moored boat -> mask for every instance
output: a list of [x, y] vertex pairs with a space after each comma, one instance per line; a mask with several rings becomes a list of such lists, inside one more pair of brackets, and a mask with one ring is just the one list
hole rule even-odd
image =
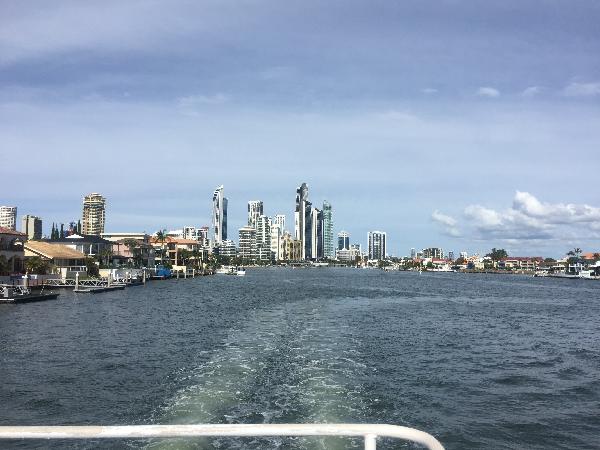
[[38, 292], [34, 293], [28, 288], [21, 286], [0, 285], [0, 303], [22, 303], [40, 301], [55, 299], [60, 295], [54, 292]]

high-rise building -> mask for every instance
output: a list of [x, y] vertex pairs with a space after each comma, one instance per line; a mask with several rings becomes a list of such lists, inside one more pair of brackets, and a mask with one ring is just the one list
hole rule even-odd
[[27, 235], [28, 239], [42, 239], [42, 221], [39, 217], [31, 215], [26, 215], [22, 217], [22, 227], [21, 231]]
[[337, 250], [346, 250], [350, 249], [350, 242], [349, 240], [350, 236], [348, 232], [342, 230], [338, 233], [337, 238], [338, 236], [338, 241]]
[[222, 240], [218, 247], [218, 254], [221, 256], [230, 257], [230, 258], [238, 256], [237, 255], [237, 249], [234, 241], [230, 240]]
[[16, 232], [17, 210], [17, 206], [0, 206], [0, 227], [8, 228]]
[[323, 223], [323, 212], [316, 208], [312, 208], [311, 215], [311, 248], [310, 255], [307, 255], [307, 258], [317, 260], [322, 259], [324, 255]]
[[301, 259], [312, 259], [312, 205], [310, 201], [308, 201], [308, 186], [303, 182], [302, 185], [297, 188], [296, 195], [295, 222], [295, 232], [294, 236], [296, 240], [300, 241], [302, 248], [302, 252]]
[[280, 229], [280, 230], [282, 234], [285, 230], [286, 220], [286, 216], [283, 214], [276, 214], [274, 218], [274, 225], [277, 225]]
[[195, 227], [191, 226], [185, 226], [182, 231], [182, 236], [184, 239], [191, 240], [197, 240], [197, 230]]
[[423, 252], [423, 257], [426, 258], [443, 259], [444, 255], [443, 250], [442, 248], [426, 248], [428, 249], [423, 249], [422, 254]]
[[203, 247], [207, 247], [209, 244], [209, 227], [205, 226], [203, 226], [196, 230], [197, 236], [197, 240], [201, 243]]
[[387, 254], [387, 239], [386, 232], [377, 231], [373, 231], [368, 233], [369, 250], [369, 260], [382, 260], [386, 258]]
[[333, 226], [332, 207], [330, 203], [324, 200], [323, 207], [323, 257], [326, 258], [331, 259], [335, 258], [334, 238], [333, 231]]
[[248, 261], [252, 261], [256, 260], [257, 255], [256, 246], [256, 229], [250, 226], [246, 226], [239, 229], [239, 251], [238, 256]]
[[415, 259], [416, 257], [416, 250], [415, 248], [411, 248], [410, 251], [410, 257], [411, 259]]
[[449, 251], [448, 254], [448, 258], [449, 260], [453, 260], [455, 259], [454, 257], [454, 253], [453, 251]]
[[283, 257], [283, 251], [282, 244], [283, 230], [277, 222], [274, 222], [271, 227], [271, 243], [270, 248], [274, 261], [280, 261]]
[[212, 218], [213, 236], [214, 244], [216, 245], [227, 239], [227, 209], [228, 199], [224, 195], [224, 187], [221, 185], [215, 189], [213, 196], [213, 213]]
[[257, 224], [258, 218], [263, 215], [263, 202], [258, 200], [254, 201], [248, 201], [248, 218], [247, 225], [256, 228]]
[[252, 227], [257, 230], [256, 235], [256, 240], [257, 244], [266, 245], [270, 245], [270, 238], [271, 222], [270, 218], [264, 215], [262, 215], [257, 218], [256, 223], [256, 227]]
[[264, 215], [260, 215], [256, 221], [256, 243], [257, 255], [258, 259], [262, 262], [270, 262], [272, 258], [271, 257], [271, 219]]
[[82, 227], [82, 234], [99, 236], [104, 233], [105, 225], [105, 209], [106, 201], [104, 197], [97, 193], [92, 193], [84, 197], [83, 202]]

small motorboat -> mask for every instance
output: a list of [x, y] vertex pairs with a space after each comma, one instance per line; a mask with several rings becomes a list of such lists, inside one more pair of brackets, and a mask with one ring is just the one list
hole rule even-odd
[[33, 293], [28, 287], [20, 286], [0, 285], [0, 303], [21, 303], [56, 299], [59, 295], [58, 293], [50, 292], [42, 292]]

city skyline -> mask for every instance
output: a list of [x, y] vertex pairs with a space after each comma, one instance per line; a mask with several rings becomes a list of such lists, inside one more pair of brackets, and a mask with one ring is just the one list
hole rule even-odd
[[[557, 214], [562, 213], [562, 216], [579, 214], [583, 216], [583, 222], [587, 222], [592, 221], [592, 227], [597, 222], [593, 222], [597, 213], [594, 208], [588, 207], [578, 207], [575, 205], [544, 205], [528, 193], [516, 192], [516, 198], [521, 197], [524, 204], [521, 208], [529, 207], [533, 211], [532, 214], [536, 212], [540, 214], [544, 209], [549, 210], [556, 210]], [[263, 200], [250, 200], [245, 203], [246, 207], [240, 214], [237, 210], [233, 221], [228, 217], [229, 213], [225, 212], [225, 229], [230, 235], [233, 230], [234, 242], [237, 238], [237, 230], [248, 225], [250, 205], [256, 202], [260, 203], [260, 211], [273, 220], [280, 215], [269, 208], [265, 208]], [[500, 214], [492, 210], [487, 210], [481, 207], [469, 207], [469, 212], [475, 220], [482, 221], [470, 226], [484, 230], [490, 223], [493, 225], [502, 219]], [[407, 237], [403, 237], [403, 242], [409, 242], [409, 248], [402, 245], [386, 245], [389, 250], [387, 253], [391, 256], [410, 256], [411, 252], [414, 248], [425, 249], [434, 245], [439, 245], [439, 242], [432, 243], [431, 240], [425, 242], [421, 245], [414, 245], [414, 241]], [[453, 218], [436, 211], [432, 216], [432, 221], [437, 223], [441, 226], [446, 229], [447, 234], [452, 235], [462, 226]], [[206, 225], [192, 219], [185, 223], [173, 223], [165, 224], [170, 219], [164, 218], [162, 222], [163, 224], [154, 230], [144, 228], [143, 232], [151, 234], [162, 229], [183, 229], [190, 226], [195, 227], [206, 227], [208, 230], [212, 225]], [[369, 244], [369, 234], [374, 231], [371, 229], [367, 230], [365, 236], [356, 235], [352, 232], [348, 232], [352, 227], [334, 228], [335, 237], [341, 232], [349, 233], [350, 239], [350, 245], [357, 244], [368, 248]], [[459, 246], [442, 246], [450, 252], [457, 252], [466, 251], [472, 254], [485, 254], [489, 249], [483, 246], [475, 248], [467, 244]], [[224, 185], [221, 185], [214, 189], [212, 200], [208, 209], [212, 209], [214, 215], [215, 197], [217, 195], [224, 201], [225, 211], [229, 210], [228, 204], [230, 199], [224, 196]], [[43, 220], [43, 235], [49, 235], [49, 228], [56, 223], [57, 229], [60, 224], [69, 225], [69, 221], [62, 221], [61, 219], [49, 221], [42, 217], [38, 217]], [[524, 249], [517, 247], [513, 248], [509, 245], [504, 245], [512, 255], [518, 254], [522, 255], [535, 253], [524, 251]], [[563, 256], [571, 248], [566, 248], [562, 254], [560, 250], [556, 252], [544, 252], [543, 254], [555, 257]], [[308, 201], [307, 202], [311, 209], [309, 214], [312, 221], [314, 212], [322, 213], [322, 210], [312, 207], [312, 202]], [[466, 242], [459, 233], [455, 236], [458, 242]], [[110, 212], [106, 218], [110, 232], [116, 232], [110, 228]], [[100, 194], [94, 193], [85, 196], [84, 201], [90, 196], [98, 196], [104, 201]], [[293, 236], [295, 233], [294, 227], [290, 229], [286, 227], [285, 230], [290, 232]], [[215, 218], [210, 215], [207, 220], [209, 224]], [[295, 214], [283, 214], [283, 216], [293, 218]], [[298, 200], [298, 193], [301, 187], [296, 187], [296, 197]], [[323, 200], [324, 205], [332, 206], [327, 200]], [[307, 183], [302, 184], [308, 193], [308, 187]], [[23, 214], [23, 219], [31, 214]], [[494, 242], [502, 242], [502, 239], [498, 239]], [[532, 204], [534, 205], [527, 205], [527, 200]], [[18, 224], [20, 223], [17, 215], [16, 219]], [[134, 231], [140, 231], [138, 226]], [[118, 229], [117, 232], [122, 232], [122, 229]], [[559, 216], [557, 220], [562, 220]], [[105, 218], [101, 219], [104, 223]], [[75, 216], [76, 221], [79, 218]], [[238, 204], [237, 200], [234, 204]], [[214, 223], [212, 227], [214, 231]]]
[[[210, 192], [220, 183], [228, 187], [231, 231], [243, 226], [246, 201], [259, 197], [269, 214], [285, 213], [291, 223], [294, 184], [304, 179], [318, 195], [311, 199], [331, 201], [335, 208], [335, 232], [345, 228], [364, 247], [369, 230], [387, 230], [390, 254], [407, 254], [410, 248], [438, 247], [481, 253], [500, 246], [514, 253], [561, 255], [571, 247], [597, 248], [600, 241], [600, 205], [593, 188], [582, 188], [576, 180], [594, 180], [599, 163], [600, 74], [600, 4], [589, 0], [570, 4], [508, 0], [504, 2], [419, 1], [338, 3], [261, 1], [234, 5], [227, 2], [175, 2], [143, 8], [136, 3], [108, 1], [101, 5], [62, 1], [50, 5], [7, 2], [0, 20], [0, 134], [4, 155], [26, 155], [33, 163], [1, 165], [0, 176], [9, 188], [0, 193], [0, 204], [18, 206], [20, 214], [42, 216], [46, 234], [51, 224], [79, 218], [79, 197], [86, 192], [100, 192], [109, 200], [106, 230], [143, 229], [149, 233], [161, 228], [210, 225]], [[178, 168], [175, 176], [160, 184], [150, 178], [167, 159]]]

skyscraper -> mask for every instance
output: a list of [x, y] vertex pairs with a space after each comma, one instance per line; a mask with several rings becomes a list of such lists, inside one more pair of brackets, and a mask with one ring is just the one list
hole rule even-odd
[[16, 231], [17, 211], [17, 207], [7, 206], [0, 206], [0, 227], [4, 227]]
[[227, 239], [227, 209], [228, 199], [224, 197], [224, 187], [221, 185], [215, 189], [213, 196], [213, 213], [212, 218], [213, 236], [214, 244], [218, 246], [222, 241]]
[[283, 214], [276, 214], [274, 220], [274, 225], [280, 226], [279, 227], [282, 234], [285, 230], [286, 220], [286, 216]]
[[263, 213], [263, 202], [258, 200], [254, 201], [248, 201], [248, 218], [247, 225], [256, 228], [258, 219]]
[[99, 236], [104, 233], [105, 225], [105, 209], [106, 201], [104, 197], [97, 193], [92, 193], [84, 197], [83, 202], [82, 227], [82, 234]]
[[369, 259], [374, 260], [381, 260], [385, 259], [387, 255], [386, 240], [386, 233], [379, 231], [373, 231], [368, 233], [369, 253]]
[[270, 218], [264, 215], [260, 215], [256, 221], [256, 242], [257, 256], [260, 261], [265, 262], [270, 262], [272, 258], [271, 257], [271, 222]]
[[283, 231], [280, 225], [277, 221], [274, 221], [271, 227], [271, 242], [270, 249], [272, 254], [275, 261], [280, 261], [282, 258], [282, 243]]
[[340, 231], [337, 236], [338, 236], [338, 244], [337, 249], [340, 250], [346, 250], [350, 249], [349, 234], [348, 232], [344, 231]]
[[22, 227], [21, 231], [27, 235], [29, 239], [41, 239], [42, 235], [42, 221], [40, 217], [30, 215], [26, 215], [22, 217]]
[[324, 242], [323, 211], [313, 207], [312, 212], [312, 227], [311, 231], [312, 235], [312, 246], [310, 258], [316, 260], [322, 259], [324, 256]]
[[302, 251], [301, 258], [304, 259], [311, 259], [312, 247], [312, 205], [308, 200], [308, 186], [303, 182], [302, 185], [297, 188], [296, 195], [295, 222], [295, 239], [301, 242]]
[[332, 207], [330, 203], [324, 200], [323, 207], [323, 257], [331, 259], [335, 258], [334, 238], [333, 233], [333, 228]]
[[247, 261], [254, 261], [257, 255], [256, 246], [256, 229], [250, 226], [246, 226], [239, 229], [239, 249], [238, 256], [243, 259]]

